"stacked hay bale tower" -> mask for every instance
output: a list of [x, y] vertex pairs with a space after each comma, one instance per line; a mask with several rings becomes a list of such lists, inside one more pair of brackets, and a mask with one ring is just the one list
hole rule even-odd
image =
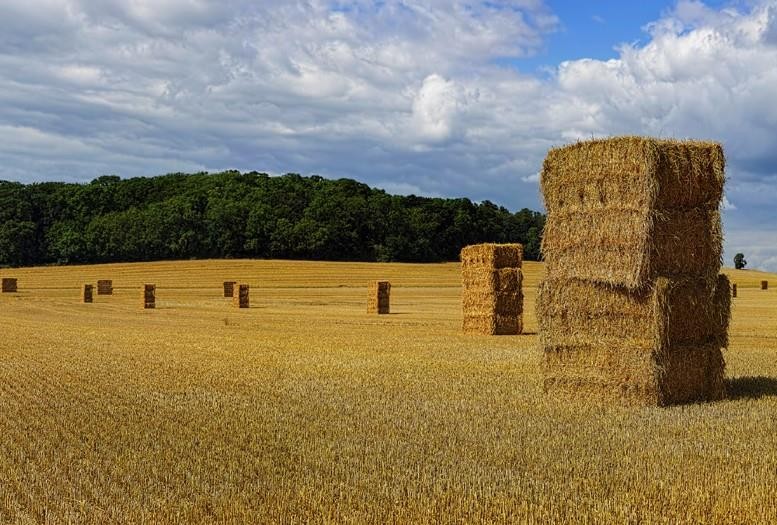
[[83, 303], [93, 303], [93, 288], [94, 288], [92, 284], [84, 284], [82, 288], [82, 293], [81, 298]]
[[142, 307], [145, 309], [155, 309], [156, 303], [155, 304], [156, 294], [156, 284], [144, 284], [142, 290]]
[[390, 314], [390, 297], [391, 285], [389, 281], [371, 281], [368, 286], [368, 301], [367, 310], [368, 314]]
[[487, 335], [513, 335], [522, 333], [523, 325], [522, 261], [523, 247], [519, 244], [489, 244], [470, 245], [461, 250], [463, 329], [465, 333]]
[[658, 405], [720, 399], [725, 395], [722, 348], [727, 345], [731, 291], [727, 277], [719, 275], [722, 247], [720, 207], [724, 181], [724, 157], [721, 147], [715, 143], [626, 137], [585, 142], [549, 151], [540, 180], [548, 214], [542, 245], [547, 274], [538, 291], [537, 306], [540, 343], [544, 351], [544, 387], [547, 392], [575, 398], [586, 397], [625, 404]]
[[97, 295], [113, 295], [113, 291], [112, 280], [103, 279], [97, 281]]
[[223, 297], [226, 298], [232, 298], [234, 294], [234, 287], [236, 283], [237, 285], [236, 281], [224, 281], [223, 284]]
[[16, 278], [2, 278], [1, 283], [1, 289], [2, 293], [17, 293], [18, 282]]
[[250, 297], [249, 299], [250, 288], [248, 284], [236, 284], [233, 291], [233, 305], [237, 308], [250, 308]]

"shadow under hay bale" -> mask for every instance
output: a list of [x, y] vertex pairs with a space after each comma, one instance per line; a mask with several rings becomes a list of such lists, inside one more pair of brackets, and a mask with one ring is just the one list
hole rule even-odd
[[726, 380], [726, 388], [729, 398], [734, 400], [751, 399], [758, 399], [766, 397], [777, 397], [777, 378], [758, 376], [756, 377], [750, 376], [734, 378]]
[[492, 335], [517, 335], [523, 332], [523, 308], [522, 275], [521, 269], [523, 250], [520, 244], [482, 244], [467, 246], [461, 250], [463, 332], [469, 334]]
[[636, 137], [624, 137], [584, 142], [551, 150], [544, 163], [541, 181], [548, 217], [543, 236], [542, 249], [549, 273], [559, 278], [577, 278], [633, 288], [640, 288], [659, 276], [680, 278], [684, 276], [714, 280], [719, 270], [722, 250], [722, 235], [719, 208], [724, 182], [724, 157], [720, 145], [708, 142], [661, 140]]
[[156, 284], [144, 284], [142, 290], [142, 308], [147, 309], [155, 309], [156, 305]]
[[247, 284], [235, 284], [233, 291], [233, 306], [240, 309], [246, 308], [250, 308], [250, 299], [249, 295], [250, 291], [250, 286]]
[[82, 288], [82, 292], [81, 297], [82, 303], [93, 303], [93, 288], [94, 288], [92, 284], [84, 284]]
[[390, 297], [391, 285], [389, 281], [371, 281], [368, 286], [368, 294], [367, 313], [372, 314], [385, 315], [390, 314]]
[[113, 295], [113, 280], [102, 279], [97, 281], [97, 295]]
[[0, 286], [2, 293], [17, 293], [18, 289], [18, 280], [15, 278], [2, 278]]
[[236, 283], [237, 285], [236, 281], [224, 281], [223, 284], [223, 297], [226, 298], [232, 298], [234, 294], [234, 287]]

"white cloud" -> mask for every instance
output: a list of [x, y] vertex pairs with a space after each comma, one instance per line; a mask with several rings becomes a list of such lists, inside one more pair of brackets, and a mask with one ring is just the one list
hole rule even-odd
[[[169, 171], [232, 168], [278, 173], [288, 171], [350, 177], [420, 194], [468, 196], [474, 200], [488, 199], [515, 208], [541, 206], [536, 191], [531, 186], [548, 148], [574, 140], [614, 134], [712, 138], [722, 141], [729, 160], [729, 180], [725, 213], [728, 234], [727, 253], [735, 246], [748, 253], [739, 236], [761, 251], [752, 260], [769, 261], [777, 177], [777, 104], [777, 1], [768, 0], [717, 10], [696, 1], [682, 0], [647, 28], [649, 41], [643, 46], [623, 45], [615, 59], [565, 61], [546, 79], [503, 66], [505, 59], [532, 55], [560, 22], [541, 0], [455, 1], [431, 0], [155, 0], [41, 0], [0, 2], [0, 178], [88, 180], [101, 174], [148, 175]], [[769, 242], [756, 243], [759, 230]]]

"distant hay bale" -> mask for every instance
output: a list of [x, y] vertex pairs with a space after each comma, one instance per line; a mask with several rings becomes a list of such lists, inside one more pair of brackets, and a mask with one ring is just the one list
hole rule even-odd
[[523, 333], [523, 320], [522, 265], [523, 249], [521, 244], [481, 244], [464, 247], [461, 253], [463, 333], [487, 335], [513, 335]]
[[243, 308], [249, 308], [250, 306], [249, 294], [250, 290], [250, 286], [247, 284], [238, 284], [236, 282], [233, 291], [233, 303], [234, 307], [242, 309]]
[[762, 280], [761, 283], [761, 290], [768, 290], [768, 281], [766, 280]]
[[704, 280], [676, 280], [658, 278], [654, 286], [636, 290], [577, 280], [546, 280], [538, 287], [537, 314], [540, 325], [540, 343], [544, 350], [544, 386], [546, 390], [576, 398], [583, 394], [605, 400], [619, 400], [625, 404], [658, 405], [721, 399], [724, 395], [724, 363], [720, 349], [727, 346], [731, 291], [727, 277], [721, 274], [711, 289]]
[[2, 289], [2, 293], [17, 293], [18, 286], [18, 282], [16, 278], [2, 278], [1, 285]]
[[391, 285], [389, 281], [371, 281], [368, 286], [368, 301], [367, 310], [368, 314], [390, 314], [390, 295]]
[[234, 294], [234, 287], [236, 283], [237, 285], [236, 281], [224, 281], [223, 284], [223, 297], [226, 298], [232, 298]]
[[144, 284], [142, 290], [142, 307], [145, 309], [154, 309], [156, 305], [156, 284]]
[[640, 289], [659, 276], [676, 278], [689, 277], [714, 281], [720, 266], [722, 250], [722, 234], [719, 207], [723, 189], [725, 160], [720, 145], [708, 142], [663, 140], [635, 137], [624, 137], [584, 142], [551, 150], [545, 160], [541, 177], [541, 186], [548, 214], [543, 236], [542, 249], [549, 273], [559, 278], [574, 278]]
[[93, 290], [94, 286], [91, 284], [84, 284], [82, 288], [82, 296], [81, 298], [83, 303], [93, 303]]
[[738, 284], [734, 283], [730, 286], [732, 286], [732, 297], [735, 298], [737, 297], [737, 285]]
[[97, 281], [97, 295], [113, 295], [113, 280], [102, 279]]

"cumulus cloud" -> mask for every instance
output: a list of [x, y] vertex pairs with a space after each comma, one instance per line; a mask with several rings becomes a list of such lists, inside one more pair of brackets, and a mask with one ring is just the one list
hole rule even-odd
[[682, 0], [646, 28], [646, 45], [621, 45], [614, 59], [565, 61], [546, 79], [504, 65], [537, 52], [560, 22], [542, 0], [445, 1], [441, 0], [38, 0], [4, 0], [0, 10], [0, 177], [25, 181], [45, 179], [87, 180], [108, 172], [124, 176], [230, 168], [278, 173], [288, 171], [350, 177], [412, 193], [489, 199], [513, 208], [541, 206], [535, 179], [547, 148], [583, 138], [628, 133], [673, 137], [704, 137], [722, 141], [729, 160], [728, 200], [724, 212], [728, 237], [727, 250], [747, 251], [740, 238], [761, 251], [748, 260], [770, 264], [769, 242], [757, 243], [757, 231], [770, 238], [777, 175], [777, 106], [773, 102], [777, 81], [777, 1], [760, 0], [738, 8], [714, 9], [696, 0]]

